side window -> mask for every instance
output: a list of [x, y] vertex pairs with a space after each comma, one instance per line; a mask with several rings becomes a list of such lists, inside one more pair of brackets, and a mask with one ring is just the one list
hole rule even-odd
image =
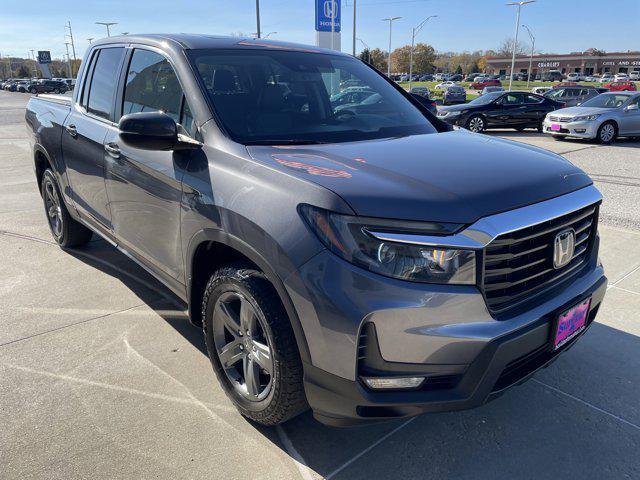
[[172, 117], [176, 122], [180, 122], [181, 106], [183, 93], [175, 73], [168, 61], [161, 54], [141, 49], [137, 49], [133, 52], [127, 74], [123, 103], [123, 115], [131, 113], [161, 111]]
[[111, 119], [113, 115], [113, 103], [117, 82], [117, 72], [124, 53], [124, 48], [106, 48], [101, 49], [96, 61], [88, 95], [87, 110], [92, 113], [100, 117], [107, 119]]
[[528, 95], [525, 95], [525, 103], [530, 104], [534, 104], [541, 103], [543, 99], [535, 95], [530, 94], [526, 94]]
[[522, 104], [522, 96], [518, 94], [507, 94], [503, 99], [503, 104], [506, 105], [517, 105]]
[[191, 110], [185, 98], [183, 102], [182, 114], [179, 122], [187, 133], [194, 138], [195, 134], [196, 128]]
[[88, 100], [90, 84], [95, 66], [96, 61], [98, 57], [99, 51], [96, 51], [92, 56], [89, 64], [84, 75], [83, 88], [80, 101], [80, 105], [86, 109]]

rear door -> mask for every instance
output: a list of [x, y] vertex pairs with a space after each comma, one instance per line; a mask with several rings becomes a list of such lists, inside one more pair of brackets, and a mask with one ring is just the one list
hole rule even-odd
[[506, 94], [494, 103], [495, 107], [487, 115], [489, 124], [495, 126], [517, 126], [526, 123], [525, 119], [523, 115], [525, 108], [522, 93], [511, 92]]
[[[115, 126], [108, 132], [105, 144], [109, 151], [106, 182], [114, 233], [119, 244], [165, 279], [173, 278], [183, 281], [183, 266], [181, 245], [180, 204], [182, 193], [181, 181], [191, 153], [183, 152], [141, 150], [124, 144], [119, 138], [118, 130]], [[118, 117], [131, 113], [161, 111], [172, 117], [183, 129], [182, 133], [195, 136], [193, 119], [183, 94], [183, 90], [172, 65], [162, 53], [150, 47], [136, 47], [130, 50], [123, 75], [121, 93], [118, 100]]]
[[77, 208], [84, 217], [98, 229], [111, 230], [111, 219], [105, 185], [105, 159], [104, 140], [109, 127], [113, 125], [114, 113], [114, 105], [117, 77], [123, 61], [125, 50], [122, 46], [97, 48], [93, 53], [85, 74], [82, 90], [77, 96], [70, 113], [65, 122], [62, 138], [62, 147], [73, 198]]
[[524, 114], [526, 123], [532, 126], [538, 126], [539, 123], [543, 121], [547, 113], [551, 110], [542, 97], [534, 94], [523, 94], [525, 107], [525, 110]]

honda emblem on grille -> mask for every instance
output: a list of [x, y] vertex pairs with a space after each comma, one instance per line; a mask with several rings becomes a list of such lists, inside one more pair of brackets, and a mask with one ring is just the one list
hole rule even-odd
[[553, 262], [554, 268], [558, 269], [563, 267], [569, 263], [573, 257], [575, 246], [575, 231], [572, 229], [568, 229], [557, 234], [554, 241], [554, 249]]

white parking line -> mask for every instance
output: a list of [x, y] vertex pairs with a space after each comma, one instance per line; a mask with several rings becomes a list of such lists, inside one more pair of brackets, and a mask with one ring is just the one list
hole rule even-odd
[[617, 285], [640, 269], [640, 265], [638, 265], [629, 272], [619, 279], [613, 283], [609, 285], [607, 289], [611, 288]]
[[629, 421], [588, 402], [580, 398], [570, 394], [548, 384], [534, 378], [533, 381], [540, 384], [549, 389], [555, 392], [572, 399], [599, 412], [611, 417], [621, 422], [638, 430], [640, 430], [640, 425], [635, 424]]
[[326, 476], [324, 480], [330, 480], [361, 457], [383, 442], [387, 439], [416, 419], [418, 417], [411, 417], [403, 423], [385, 435], [353, 457], [349, 460], [333, 471]]

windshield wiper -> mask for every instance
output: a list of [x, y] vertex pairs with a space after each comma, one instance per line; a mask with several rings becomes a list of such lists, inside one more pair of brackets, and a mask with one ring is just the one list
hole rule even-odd
[[262, 139], [258, 140], [251, 140], [243, 142], [246, 146], [257, 145], [266, 145], [270, 146], [289, 145], [310, 145], [327, 143], [320, 141], [316, 140], [296, 139]]

